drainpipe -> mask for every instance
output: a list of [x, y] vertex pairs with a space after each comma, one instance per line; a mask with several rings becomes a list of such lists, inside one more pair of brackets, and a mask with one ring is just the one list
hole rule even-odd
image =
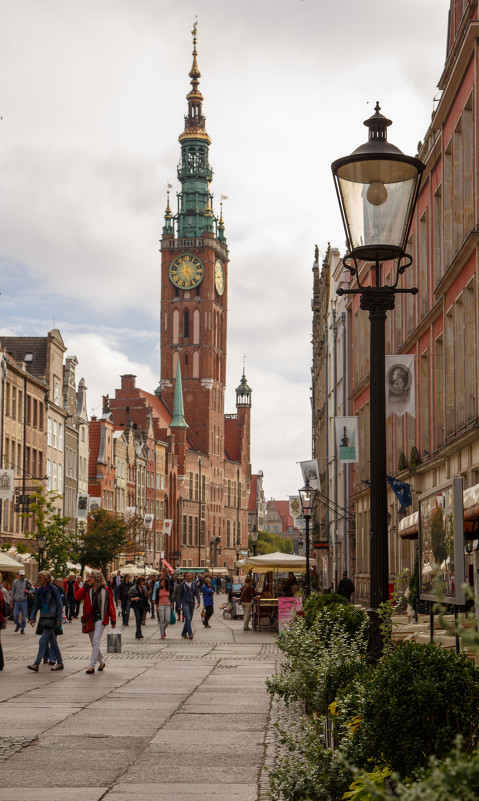
[[[346, 371], [346, 313], [342, 311], [341, 315], [343, 343], [342, 344], [342, 368], [343, 390], [343, 415], [347, 417], [347, 402]], [[350, 576], [349, 567], [349, 551], [348, 522], [345, 515], [343, 518], [343, 571], [346, 571]], [[348, 509], [349, 502], [348, 489], [349, 466], [343, 463], [343, 504], [344, 509]]]
[[337, 561], [337, 537], [338, 519], [337, 515], [338, 503], [338, 466], [337, 439], [335, 431], [335, 420], [337, 413], [337, 334], [336, 311], [336, 300], [331, 301], [332, 317], [333, 357], [333, 419], [334, 431], [333, 438], [334, 476], [333, 489], [334, 511], [333, 546], [333, 574], [332, 578], [335, 589], [337, 585], [337, 572], [338, 568]]
[[[328, 363], [329, 359], [328, 346], [328, 327], [325, 323], [324, 330], [325, 356], [325, 391], [324, 395], [325, 399], [325, 450], [326, 454], [325, 465], [325, 481], [326, 487], [325, 492], [327, 499], [329, 496], [329, 423], [328, 380]], [[326, 573], [325, 580], [327, 589], [330, 589], [330, 571], [329, 548], [330, 532], [329, 509], [329, 504], [326, 504], [325, 515], [325, 525], [326, 539], [328, 542], [328, 547], [326, 563]]]

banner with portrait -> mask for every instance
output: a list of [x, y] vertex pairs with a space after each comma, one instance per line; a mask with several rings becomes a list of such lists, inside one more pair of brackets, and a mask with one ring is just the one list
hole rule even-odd
[[0, 471], [0, 500], [7, 500], [11, 501], [13, 499], [14, 483], [14, 469], [4, 469]]
[[152, 514], [145, 514], [144, 517], [144, 524], [146, 529], [152, 530], [153, 526], [154, 519], [154, 515]]
[[402, 416], [407, 413], [416, 418], [415, 399], [415, 383], [414, 356], [402, 356], [385, 356], [385, 362], [386, 384], [385, 388], [386, 398], [386, 418], [394, 413], [398, 416]]
[[76, 516], [77, 520], [86, 520], [88, 515], [88, 504], [89, 498], [88, 493], [78, 492], [77, 499], [77, 512]]
[[320, 491], [320, 479], [319, 472], [318, 463], [316, 459], [311, 459], [313, 460], [301, 461], [300, 463], [304, 484], [308, 481], [311, 488]]
[[102, 503], [101, 502], [101, 497], [99, 496], [87, 496], [89, 497], [88, 508], [88, 513], [90, 514], [97, 511], [101, 508]]
[[335, 417], [335, 432], [338, 460], [344, 463], [355, 463], [359, 462], [358, 434], [358, 417]]

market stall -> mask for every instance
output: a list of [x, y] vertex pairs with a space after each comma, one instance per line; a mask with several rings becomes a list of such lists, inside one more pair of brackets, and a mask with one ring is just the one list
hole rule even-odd
[[[259, 631], [263, 628], [278, 629], [279, 607], [282, 603], [284, 580], [280, 575], [290, 572], [295, 573], [304, 573], [306, 569], [306, 558], [295, 555], [275, 552], [270, 554], [246, 558], [242, 566], [245, 571], [250, 571], [261, 576], [259, 588], [260, 592], [253, 602], [253, 628]], [[298, 598], [296, 606], [300, 607], [302, 599]], [[287, 599], [291, 602], [294, 599]]]

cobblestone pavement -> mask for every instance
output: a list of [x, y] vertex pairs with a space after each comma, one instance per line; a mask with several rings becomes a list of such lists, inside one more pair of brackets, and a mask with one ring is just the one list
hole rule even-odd
[[122, 654], [107, 655], [105, 672], [85, 675], [90, 650], [88, 638], [81, 633], [79, 620], [64, 625], [64, 635], [58, 638], [66, 670], [52, 673], [48, 665], [41, 665], [38, 674], [25, 669], [34, 661], [39, 639], [29, 626], [25, 636], [16, 635], [11, 621], [1, 635], [6, 665], [0, 676], [0, 699], [3, 727], [0, 743], [0, 801], [63, 801], [74, 792], [75, 801], [125, 801], [137, 796], [150, 801], [166, 794], [178, 801], [190, 801], [202, 797], [217, 801], [257, 801], [266, 799], [267, 777], [263, 766], [273, 764], [276, 745], [275, 732], [270, 723], [282, 714], [266, 693], [265, 678], [274, 672], [279, 656], [273, 633], [243, 632], [242, 621], [222, 620], [219, 601], [210, 629], [204, 629], [195, 611], [193, 641], [181, 639], [181, 623], [167, 629], [167, 638], [161, 641], [158, 623], [149, 617], [140, 643], [134, 639], [134, 625], [122, 629]]

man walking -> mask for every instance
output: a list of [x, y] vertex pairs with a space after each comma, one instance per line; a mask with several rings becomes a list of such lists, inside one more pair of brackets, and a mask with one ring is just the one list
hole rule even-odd
[[188, 572], [185, 576], [185, 580], [180, 585], [178, 589], [178, 596], [177, 601], [178, 607], [182, 609], [184, 620], [184, 625], [181, 636], [188, 639], [193, 639], [193, 635], [191, 623], [193, 617], [195, 605], [195, 598], [197, 609], [200, 605], [200, 597], [198, 587], [196, 583], [193, 579], [192, 574]]
[[342, 573], [342, 578], [339, 583], [337, 589], [337, 594], [341, 595], [350, 601], [351, 597], [355, 590], [355, 587], [351, 579], [348, 578], [346, 570]]
[[132, 586], [129, 574], [124, 576], [123, 580], [119, 586], [118, 593], [118, 598], [121, 604], [122, 622], [124, 627], [129, 625], [130, 605], [129, 593]]
[[31, 583], [26, 578], [24, 570], [20, 570], [16, 579], [13, 583], [11, 594], [11, 602], [13, 605], [13, 615], [16, 628], [15, 632], [25, 633], [25, 627], [28, 615], [28, 598], [33, 590]]

